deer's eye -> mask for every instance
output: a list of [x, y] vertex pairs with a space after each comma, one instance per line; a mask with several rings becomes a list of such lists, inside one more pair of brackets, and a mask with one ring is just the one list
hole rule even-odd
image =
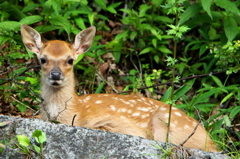
[[41, 64], [45, 64], [46, 63], [46, 59], [45, 58], [41, 58], [41, 60], [40, 58]]
[[68, 64], [72, 65], [74, 60], [73, 59], [69, 59], [68, 62]]

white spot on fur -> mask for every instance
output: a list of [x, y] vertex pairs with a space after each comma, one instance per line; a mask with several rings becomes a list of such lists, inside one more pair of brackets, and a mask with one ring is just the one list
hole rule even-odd
[[184, 129], [189, 129], [189, 126], [188, 125], [184, 125]]
[[87, 96], [83, 101], [85, 103], [92, 98], [90, 97], [92, 96]]
[[149, 108], [145, 107], [137, 107], [137, 110], [144, 111], [144, 112], [148, 112], [149, 110]]
[[179, 112], [174, 112], [174, 114], [178, 116], [182, 116], [183, 115]]
[[114, 98], [113, 99], [118, 100], [120, 99], [116, 97], [112, 97]]
[[137, 113], [133, 113], [132, 116], [140, 116], [140, 113], [138, 111]]
[[123, 116], [120, 116], [120, 118], [125, 119], [127, 117]]
[[167, 113], [165, 114], [164, 115], [165, 118], [169, 118], [169, 114]]
[[123, 109], [122, 107], [121, 112], [126, 112], [128, 110], [124, 108]]
[[116, 107], [114, 105], [110, 105], [111, 110], [116, 111]]
[[129, 102], [136, 103], [136, 101], [134, 100], [129, 100]]
[[143, 103], [150, 106], [151, 106], [151, 104], [146, 102]]
[[106, 96], [106, 97], [110, 95], [106, 94], [102, 95], [105, 96]]
[[97, 104], [101, 104], [102, 102], [103, 101], [99, 100], [95, 102]]
[[137, 99], [137, 101], [142, 102], [142, 100], [141, 99]]
[[144, 98], [140, 98], [144, 101], [146, 101], [146, 99]]
[[142, 123], [140, 126], [140, 127], [145, 128], [147, 127], [148, 123]]
[[132, 114], [132, 110], [131, 110], [126, 111], [130, 114], [131, 112]]
[[160, 107], [160, 110], [165, 111], [167, 109], [164, 107]]
[[172, 107], [173, 110], [177, 110], [177, 108], [176, 107]]
[[152, 100], [149, 100], [149, 103], [153, 105], [154, 104]]

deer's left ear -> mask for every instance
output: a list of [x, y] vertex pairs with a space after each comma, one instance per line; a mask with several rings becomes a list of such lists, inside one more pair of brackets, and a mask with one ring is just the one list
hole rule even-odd
[[92, 26], [80, 32], [76, 35], [75, 40], [73, 46], [74, 50], [75, 48], [75, 53], [77, 56], [86, 52], [91, 46], [93, 42], [96, 31], [96, 30], [95, 26]]

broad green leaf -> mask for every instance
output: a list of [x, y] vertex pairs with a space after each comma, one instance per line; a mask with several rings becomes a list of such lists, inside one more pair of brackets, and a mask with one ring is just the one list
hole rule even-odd
[[125, 31], [121, 33], [117, 35], [116, 34], [115, 40], [119, 40], [128, 36], [128, 32], [130, 31]]
[[27, 25], [35, 23], [41, 21], [43, 18], [41, 16], [37, 15], [32, 15], [34, 16], [28, 16], [22, 19], [21, 19], [20, 23], [22, 24], [26, 24]]
[[168, 100], [171, 96], [172, 92], [172, 87], [169, 87], [168, 89], [164, 94], [160, 100], [164, 102]]
[[231, 122], [228, 115], [224, 115], [223, 118], [226, 125], [226, 126], [230, 126], [231, 124]]
[[137, 32], [136, 31], [132, 31], [130, 35], [130, 40], [134, 40], [136, 38], [137, 34]]
[[63, 28], [67, 33], [69, 36], [71, 32], [71, 26], [70, 22], [66, 18], [59, 15], [60, 16], [56, 16], [49, 20], [52, 25], [59, 26]]
[[36, 152], [40, 153], [40, 147], [36, 146], [38, 145], [33, 145]]
[[223, 22], [225, 35], [227, 36], [228, 40], [228, 41], [232, 41], [237, 35], [239, 33], [238, 26], [236, 22], [233, 17], [229, 16], [225, 17], [227, 18], [224, 18]]
[[167, 54], [172, 53], [172, 51], [168, 49], [165, 45], [161, 45], [158, 47], [159, 48], [157, 49], [163, 53]]
[[25, 112], [27, 108], [25, 105], [19, 103], [17, 107], [18, 108], [20, 112]]
[[240, 114], [240, 106], [236, 106], [231, 110], [230, 114], [230, 118], [234, 118], [239, 112]]
[[86, 28], [83, 18], [79, 17], [77, 17], [75, 18], [74, 19], [78, 27], [80, 27], [81, 30], [87, 29]]
[[179, 25], [181, 25], [192, 17], [193, 17], [197, 14], [198, 14], [201, 8], [200, 4], [199, 3], [195, 3], [197, 4], [192, 5], [186, 9], [184, 13], [180, 16]]
[[106, 9], [106, 4], [107, 4], [106, 0], [94, 0], [98, 5], [104, 9]]
[[220, 7], [224, 9], [229, 12], [230, 12], [240, 15], [240, 12], [238, 8], [235, 3], [234, 3], [229, 0], [215, 0], [215, 4]]
[[211, 7], [212, 1], [213, 0], [201, 0], [202, 6], [203, 8], [208, 14], [211, 18], [212, 19], [213, 19], [210, 7]]
[[157, 39], [152, 39], [152, 44], [156, 49], [157, 47]]
[[118, 13], [117, 12], [113, 7], [108, 6], [106, 9], [108, 11], [114, 14]]
[[215, 94], [217, 89], [211, 89], [213, 90], [209, 90], [208, 92], [203, 93], [199, 93], [197, 97], [194, 97], [192, 101], [191, 100], [191, 105], [194, 106], [199, 103], [201, 103], [207, 99], [212, 95]]
[[224, 86], [220, 80], [218, 80], [220, 79], [213, 75], [211, 76], [212, 78], [219, 87], [224, 87]]
[[105, 84], [104, 80], [98, 87], [96, 91], [95, 90], [95, 94], [97, 94], [101, 93], [102, 90]]
[[185, 85], [178, 89], [174, 94], [174, 100], [176, 100], [185, 95], [185, 93], [187, 93], [192, 87], [195, 81], [195, 79], [191, 79], [193, 80], [188, 81]]
[[139, 11], [140, 9], [139, 13], [139, 17], [144, 17], [146, 15], [146, 11], [152, 7], [150, 6], [147, 5], [147, 4], [143, 4], [141, 5]]
[[21, 23], [20, 22], [12, 21], [3, 21], [5, 22], [0, 22], [0, 29], [5, 30], [3, 31], [8, 31], [11, 32], [9, 31], [19, 30]]
[[48, 32], [54, 30], [56, 30], [62, 28], [58, 26], [46, 25], [39, 25], [41, 26], [37, 26], [35, 29], [40, 33], [43, 33]]
[[148, 47], [144, 49], [138, 54], [141, 55], [152, 51], [154, 49], [152, 47]]
[[18, 7], [19, 6], [12, 5], [12, 2], [4, 1], [6, 2], [0, 3], [0, 10], [3, 11], [7, 12], [10, 16], [11, 15], [18, 21], [27, 16], [19, 10]]
[[35, 130], [32, 135], [32, 137], [35, 137], [35, 139], [39, 144], [40, 142], [40, 144], [45, 142], [46, 140], [46, 135], [43, 131], [39, 130]]
[[23, 146], [28, 147], [30, 144], [30, 140], [27, 136], [23, 135], [16, 135], [17, 138], [20, 145]]
[[40, 4], [30, 4], [28, 5], [22, 9], [22, 12], [27, 12], [33, 10], [35, 10], [38, 6], [39, 8]]
[[115, 59], [116, 63], [119, 63], [121, 56], [122, 46], [122, 42], [119, 42], [115, 44], [113, 48], [113, 55]]

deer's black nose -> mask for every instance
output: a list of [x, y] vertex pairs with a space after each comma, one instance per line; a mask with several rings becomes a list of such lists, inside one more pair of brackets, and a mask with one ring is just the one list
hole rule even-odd
[[51, 72], [51, 76], [52, 80], [60, 80], [61, 78], [61, 72]]

